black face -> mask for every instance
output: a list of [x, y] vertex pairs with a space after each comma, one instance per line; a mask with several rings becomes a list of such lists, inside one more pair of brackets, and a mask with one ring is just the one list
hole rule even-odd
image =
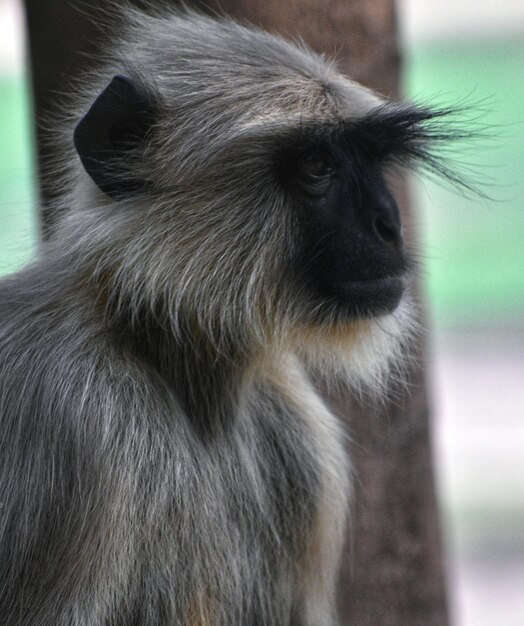
[[332, 305], [352, 318], [375, 316], [393, 311], [402, 297], [407, 264], [404, 249], [398, 207], [384, 179], [382, 158], [373, 152], [360, 147], [351, 133], [331, 134], [325, 137], [307, 138], [302, 137], [295, 141], [293, 147], [285, 150], [280, 161], [282, 179], [292, 198], [302, 234], [298, 262], [300, 278], [316, 301]]

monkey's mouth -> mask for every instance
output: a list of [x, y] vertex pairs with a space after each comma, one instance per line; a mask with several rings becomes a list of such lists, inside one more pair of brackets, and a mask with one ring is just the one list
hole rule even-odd
[[365, 317], [379, 315], [393, 312], [399, 304], [405, 289], [405, 279], [401, 276], [392, 276], [377, 279], [358, 281], [349, 281], [338, 286], [337, 292], [337, 299], [354, 314]]

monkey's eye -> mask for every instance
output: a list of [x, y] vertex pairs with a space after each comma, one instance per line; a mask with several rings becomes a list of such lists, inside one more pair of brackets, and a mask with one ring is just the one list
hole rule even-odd
[[312, 179], [322, 179], [327, 177], [331, 177], [334, 173], [334, 169], [330, 162], [322, 156], [316, 155], [313, 155], [302, 158], [300, 165], [300, 170], [306, 177], [310, 177]]
[[330, 161], [322, 155], [316, 154], [306, 155], [299, 159], [298, 164], [298, 175], [300, 183], [305, 193], [310, 196], [316, 197], [320, 197], [326, 194], [330, 189], [336, 172], [334, 167]]

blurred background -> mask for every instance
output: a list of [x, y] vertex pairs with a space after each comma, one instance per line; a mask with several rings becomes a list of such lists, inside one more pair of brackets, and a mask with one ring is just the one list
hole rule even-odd
[[[466, 198], [423, 178], [413, 181], [412, 192], [424, 266], [423, 271], [432, 327], [430, 376], [434, 409], [434, 437], [438, 480], [447, 545], [449, 582], [454, 626], [523, 626], [524, 618], [524, 1], [460, 0], [398, 0], [400, 26], [405, 55], [405, 92], [411, 99], [438, 104], [471, 103], [482, 117], [480, 123], [493, 127], [490, 136], [475, 142], [475, 151], [457, 148], [457, 160], [466, 160], [474, 170], [473, 179], [491, 199]], [[0, 273], [12, 272], [30, 258], [36, 244], [38, 230], [27, 74], [24, 64], [23, 14], [18, 0], [0, 0]]]
[[457, 626], [524, 626], [524, 3], [520, 0], [423, 0], [399, 0], [399, 16], [405, 54], [405, 92], [413, 99], [441, 103], [470, 102], [480, 114], [480, 123], [494, 126], [486, 132], [492, 137], [473, 142], [476, 150], [457, 150], [457, 160], [463, 157], [474, 169], [473, 179], [492, 200], [467, 199], [426, 181], [414, 181], [412, 190], [425, 264], [425, 285], [429, 297], [432, 328], [430, 377], [434, 412], [434, 433], [439, 491], [444, 513], [453, 622]]

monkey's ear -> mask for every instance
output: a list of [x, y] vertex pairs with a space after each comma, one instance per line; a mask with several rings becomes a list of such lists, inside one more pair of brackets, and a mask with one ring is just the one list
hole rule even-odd
[[153, 123], [155, 115], [154, 105], [135, 85], [128, 77], [116, 75], [100, 94], [74, 130], [74, 144], [77, 152], [86, 171], [98, 187], [108, 195], [114, 198], [122, 198], [130, 196], [144, 188], [147, 184], [136, 172], [146, 134]]

